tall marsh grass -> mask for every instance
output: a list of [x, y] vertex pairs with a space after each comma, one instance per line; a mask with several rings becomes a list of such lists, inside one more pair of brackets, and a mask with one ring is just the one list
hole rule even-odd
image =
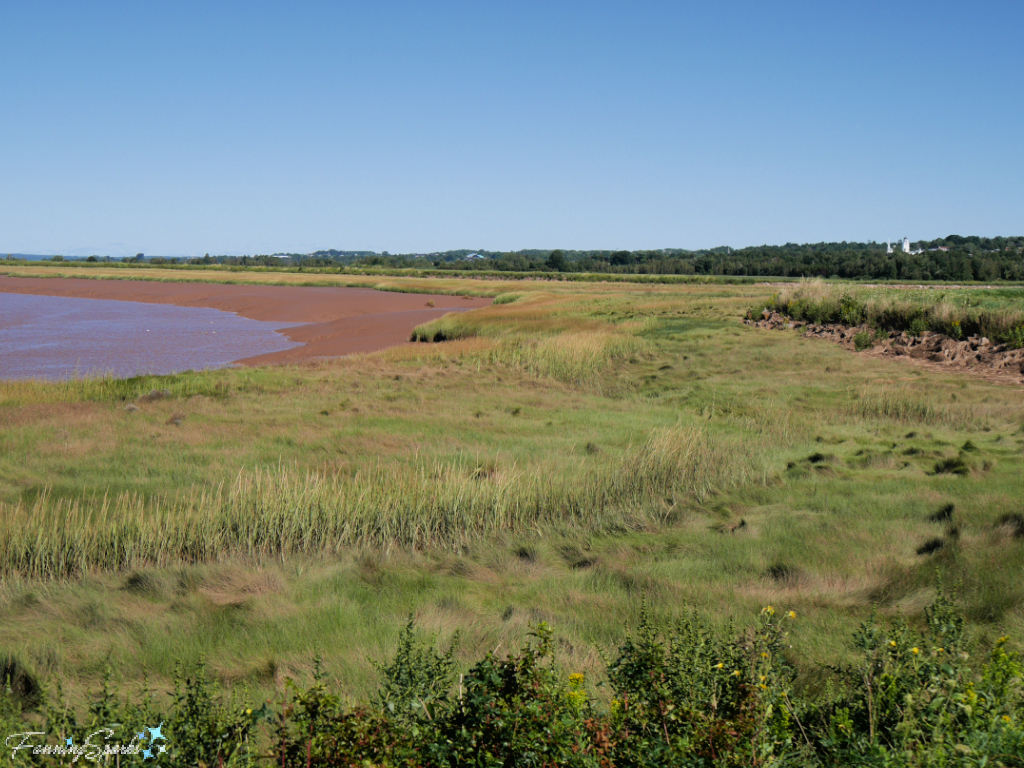
[[261, 558], [296, 553], [334, 553], [354, 546], [398, 547], [455, 546], [480, 536], [541, 529], [590, 530], [643, 527], [665, 521], [667, 498], [682, 496], [703, 498], [717, 490], [751, 481], [758, 474], [757, 457], [741, 449], [720, 444], [698, 429], [680, 428], [657, 431], [643, 444], [618, 459], [599, 463], [587, 458], [571, 471], [554, 472], [470, 461], [413, 466], [381, 464], [346, 478], [284, 468], [243, 470], [230, 487], [196, 488], [175, 497], [145, 500], [133, 493], [92, 499], [56, 499], [44, 494], [31, 503], [0, 506], [0, 573], [61, 578], [96, 569], [129, 569], [149, 565], [204, 562], [237, 555]]
[[541, 377], [548, 377], [576, 385], [586, 385], [616, 361], [644, 354], [650, 350], [650, 344], [638, 335], [651, 329], [657, 322], [652, 318], [640, 318], [616, 324], [579, 318], [580, 308], [570, 301], [551, 302], [547, 297], [531, 297], [529, 306], [524, 301], [511, 308], [502, 307], [520, 299], [517, 294], [504, 294], [513, 298], [496, 303], [500, 307], [471, 315], [451, 313], [416, 327], [410, 336], [413, 342], [441, 342], [470, 339], [482, 335], [496, 339], [476, 357], [482, 362], [513, 368]]
[[487, 356], [487, 361], [521, 370], [540, 377], [548, 377], [574, 385], [585, 385], [609, 367], [613, 362], [646, 353], [649, 345], [643, 339], [622, 333], [599, 332], [595, 333], [566, 333], [539, 339], [525, 339], [515, 338], [503, 340], [492, 349]]
[[[853, 326], [864, 324], [888, 331], [914, 331], [929, 330], [957, 338], [979, 335], [1016, 347], [1024, 346], [1024, 311], [1019, 300], [1006, 300], [998, 295], [988, 295], [982, 291], [965, 289], [955, 290], [861, 289], [829, 284], [819, 280], [812, 280], [786, 287], [765, 303], [765, 307], [796, 319], [819, 324], [838, 323]], [[751, 312], [755, 315], [761, 311], [759, 307]]]
[[848, 403], [847, 413], [852, 416], [867, 419], [880, 419], [910, 425], [924, 424], [934, 426], [944, 426], [959, 430], [977, 429], [979, 425], [979, 417], [972, 408], [938, 403], [927, 393], [913, 391], [903, 388], [877, 392], [865, 392]]

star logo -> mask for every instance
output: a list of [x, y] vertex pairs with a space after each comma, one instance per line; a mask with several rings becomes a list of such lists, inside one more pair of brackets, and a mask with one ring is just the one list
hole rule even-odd
[[149, 759], [153, 757], [151, 749], [146, 748], [148, 749], [143, 750], [142, 753], [144, 760]]
[[73, 744], [73, 738], [70, 737], [66, 739], [66, 746], [72, 746]]
[[154, 728], [150, 727], [145, 728], [149, 731], [150, 735], [149, 741], [153, 741], [157, 739], [166, 740], [166, 737], [162, 735], [161, 731], [163, 723], [161, 722], [158, 726]]

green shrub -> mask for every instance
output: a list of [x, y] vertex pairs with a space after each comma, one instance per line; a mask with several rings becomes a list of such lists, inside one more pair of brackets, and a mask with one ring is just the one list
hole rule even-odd
[[861, 351], [868, 349], [874, 346], [875, 335], [873, 331], [867, 329], [857, 333], [854, 337], [854, 345], [856, 350]]
[[535, 627], [526, 646], [502, 659], [490, 652], [456, 682], [452, 648], [442, 651], [416, 641], [412, 622], [403, 629], [394, 659], [381, 666], [381, 692], [368, 703], [351, 707], [328, 688], [317, 661], [312, 684], [303, 689], [289, 681], [284, 701], [257, 709], [223, 695], [209, 681], [201, 665], [190, 677], [179, 676], [166, 713], [156, 710], [152, 695], [143, 690], [137, 705], [114, 694], [108, 674], [81, 721], [64, 701], [43, 706], [45, 727], [29, 726], [30, 716], [12, 693], [0, 691], [0, 725], [10, 733], [45, 730], [51, 745], [70, 737], [77, 744], [100, 727], [109, 727], [125, 743], [144, 728], [162, 723], [168, 759], [174, 764], [302, 768], [369, 765], [414, 768], [565, 766], [572, 768], [700, 766], [883, 766], [1024, 765], [1024, 666], [1002, 637], [976, 662], [965, 636], [965, 619], [941, 591], [925, 612], [920, 630], [899, 619], [882, 624], [874, 614], [854, 634], [855, 663], [828, 669], [829, 678], [822, 694], [798, 696], [793, 689], [795, 671], [787, 662], [789, 628], [798, 617], [766, 605], [747, 632], [716, 631], [693, 616], [665, 629], [643, 617], [634, 635], [627, 637], [606, 669], [610, 698], [595, 699], [583, 674], [566, 674], [554, 661], [554, 634], [545, 623]]
[[927, 322], [925, 321], [923, 317], [915, 317], [909, 324], [907, 331], [911, 336], [917, 337], [929, 330]]
[[1006, 344], [1013, 349], [1019, 349], [1024, 347], [1024, 326], [1019, 326], [1009, 330], [1001, 336], [997, 336], [996, 340]]

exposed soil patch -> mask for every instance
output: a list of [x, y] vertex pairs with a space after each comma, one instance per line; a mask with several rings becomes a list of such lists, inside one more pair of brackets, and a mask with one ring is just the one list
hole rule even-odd
[[745, 324], [768, 329], [802, 329], [805, 336], [831, 340], [852, 351], [867, 355], [897, 357], [928, 367], [937, 367], [943, 370], [956, 369], [990, 379], [1024, 384], [1024, 349], [1013, 349], [1004, 344], [996, 344], [984, 337], [972, 336], [965, 340], [958, 340], [945, 335], [926, 331], [915, 337], [906, 332], [893, 332], [873, 337], [870, 346], [858, 351], [857, 337], [860, 336], [860, 346], [864, 346], [873, 329], [863, 326], [852, 327], [839, 324], [816, 325], [792, 320], [777, 313], [764, 310], [762, 320], [744, 320]]

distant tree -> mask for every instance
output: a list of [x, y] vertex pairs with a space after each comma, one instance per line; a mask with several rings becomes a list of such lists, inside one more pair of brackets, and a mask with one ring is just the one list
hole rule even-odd
[[90, 255], [86, 260], [88, 262], [92, 262], [94, 263], [99, 261], [98, 257], [94, 255]]
[[551, 270], [561, 272], [566, 271], [568, 264], [564, 251], [560, 249], [555, 249], [549, 256], [547, 260], [547, 267]]
[[61, 255], [56, 255], [52, 256], [51, 261], [58, 262], [63, 262], [65, 258]]
[[133, 259], [137, 262], [141, 262], [143, 261], [145, 257], [144, 253], [137, 253]]

